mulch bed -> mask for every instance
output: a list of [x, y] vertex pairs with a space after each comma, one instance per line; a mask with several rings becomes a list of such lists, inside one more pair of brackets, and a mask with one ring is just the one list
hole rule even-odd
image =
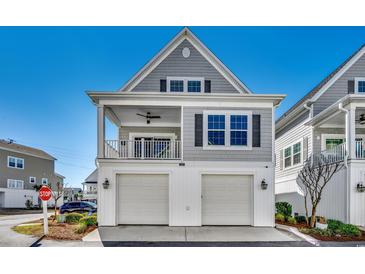
[[[362, 235], [358, 237], [340, 236], [341, 235], [335, 236], [324, 236], [319, 234], [312, 231], [308, 233], [303, 232], [305, 231], [300, 231], [301, 233], [306, 234], [318, 240], [323, 241], [337, 241], [341, 242], [354, 241], [365, 241], [365, 233], [364, 231], [360, 231], [362, 232]], [[288, 226], [295, 227], [299, 230], [302, 228], [308, 228], [310, 227], [306, 225], [306, 223], [291, 224], [284, 222], [276, 221], [277, 224], [280, 224]]]

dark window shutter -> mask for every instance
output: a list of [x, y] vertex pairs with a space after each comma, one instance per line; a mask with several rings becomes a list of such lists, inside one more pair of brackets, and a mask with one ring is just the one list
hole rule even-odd
[[211, 80], [205, 80], [204, 85], [205, 85], [204, 88], [204, 92], [207, 93], [211, 93]]
[[303, 161], [306, 161], [308, 158], [308, 137], [304, 137], [303, 142]]
[[280, 166], [280, 170], [283, 170], [283, 160], [284, 152], [282, 148], [280, 151], [280, 160], [279, 158], [280, 164], [279, 162]]
[[166, 92], [167, 90], [167, 83], [165, 79], [160, 79], [160, 92]]
[[261, 145], [261, 119], [260, 115], [252, 115], [252, 146], [255, 147], [260, 147]]
[[348, 93], [350, 94], [354, 94], [355, 90], [355, 85], [354, 80], [348, 80]]
[[203, 145], [203, 114], [195, 114], [195, 146], [200, 147], [204, 146]]

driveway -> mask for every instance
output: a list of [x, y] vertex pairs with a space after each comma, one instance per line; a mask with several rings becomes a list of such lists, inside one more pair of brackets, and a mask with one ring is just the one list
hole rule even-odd
[[22, 215], [18, 215], [0, 216], [0, 247], [14, 246], [23, 247], [28, 247], [38, 239], [32, 236], [27, 235], [19, 234], [11, 230], [12, 227], [22, 223], [31, 221], [39, 219], [43, 217], [43, 214], [26, 214]]
[[99, 227], [99, 232], [101, 240], [104, 246], [311, 246], [310, 244], [302, 240], [291, 233], [274, 228], [262, 227], [222, 226], [185, 227], [149, 226], [120, 226], [116, 227]]

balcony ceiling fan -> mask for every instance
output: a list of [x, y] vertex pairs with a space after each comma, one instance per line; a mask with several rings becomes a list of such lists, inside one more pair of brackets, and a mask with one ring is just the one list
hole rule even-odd
[[145, 114], [136, 113], [138, 114], [136, 115], [146, 118], [147, 125], [148, 124], [150, 124], [152, 118], [153, 119], [159, 119], [162, 117], [157, 115], [152, 115], [150, 114], [152, 113], [148, 112]]
[[365, 125], [365, 114], [360, 114], [359, 117], [360, 118], [355, 121], [358, 122], [362, 125]]

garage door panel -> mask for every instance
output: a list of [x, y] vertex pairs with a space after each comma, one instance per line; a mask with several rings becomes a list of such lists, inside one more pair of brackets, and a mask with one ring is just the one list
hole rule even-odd
[[123, 174], [118, 176], [119, 198], [119, 217], [118, 219], [120, 224], [168, 224], [169, 218], [169, 188], [168, 175], [154, 174]]
[[252, 176], [236, 175], [202, 175], [202, 225], [251, 225], [251, 186]]

